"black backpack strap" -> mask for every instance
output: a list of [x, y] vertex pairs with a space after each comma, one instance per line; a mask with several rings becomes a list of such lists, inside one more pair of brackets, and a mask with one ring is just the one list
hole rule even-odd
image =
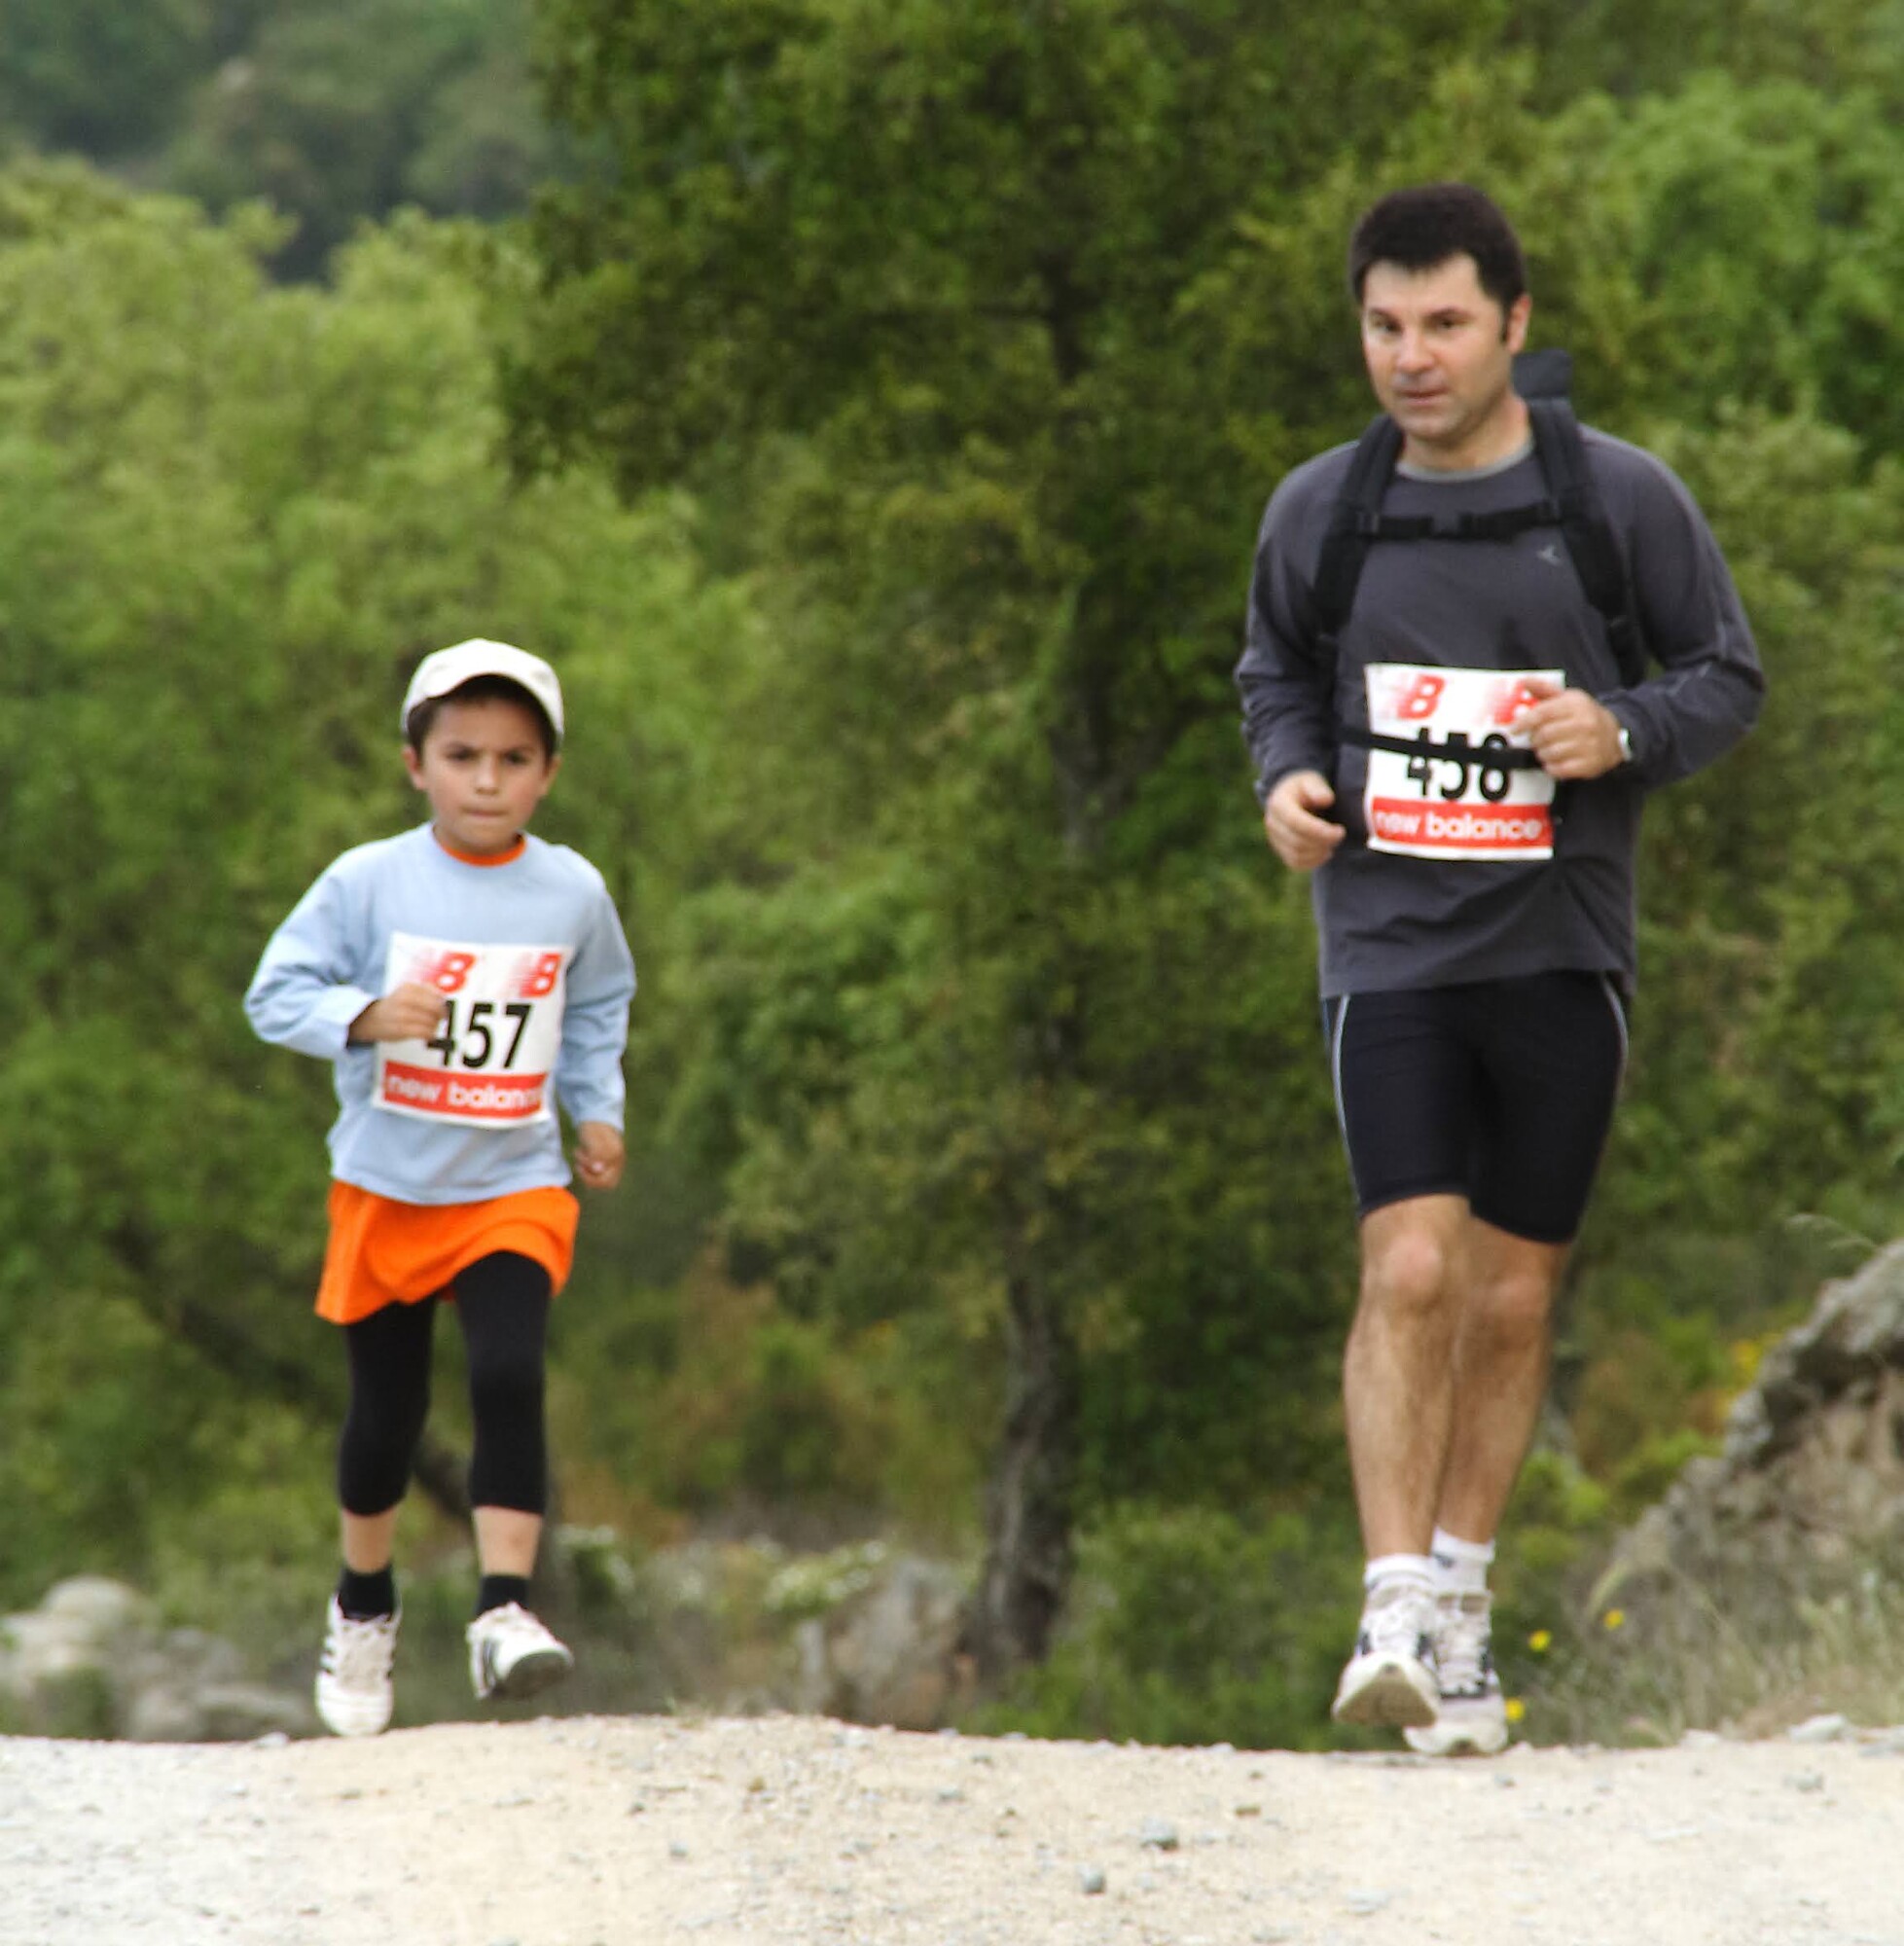
[[1335, 502], [1318, 559], [1311, 600], [1318, 646], [1330, 651], [1349, 616], [1370, 545], [1383, 529], [1381, 507], [1402, 445], [1401, 431], [1385, 414], [1374, 419], [1358, 441], [1347, 477]]
[[1558, 524], [1587, 597], [1605, 622], [1610, 645], [1623, 683], [1631, 687], [1645, 679], [1646, 654], [1634, 614], [1626, 574], [1597, 486], [1592, 478], [1578, 422], [1565, 398], [1535, 395], [1527, 399], [1542, 473], [1558, 512]]
[[1533, 526], [1558, 526], [1589, 601], [1602, 618], [1621, 679], [1629, 687], [1645, 679], [1646, 653], [1634, 613], [1625, 569], [1588, 462], [1579, 425], [1566, 396], [1571, 362], [1563, 350], [1517, 355], [1515, 380], [1527, 403], [1548, 498], [1534, 506], [1462, 517], [1452, 529], [1427, 519], [1385, 519], [1380, 511], [1403, 443], [1400, 430], [1385, 414], [1373, 420], [1361, 437], [1333, 508], [1319, 557], [1311, 597], [1316, 647], [1328, 656], [1349, 617], [1370, 546], [1376, 539], [1504, 539]]
[[1513, 385], [1523, 401], [1550, 398], [1567, 399], [1571, 396], [1572, 360], [1569, 351], [1558, 346], [1517, 352], [1512, 359]]

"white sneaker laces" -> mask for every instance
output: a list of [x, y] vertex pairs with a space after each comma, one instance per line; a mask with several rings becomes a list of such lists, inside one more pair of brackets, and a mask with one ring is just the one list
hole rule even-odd
[[1425, 1590], [1405, 1582], [1376, 1587], [1367, 1595], [1361, 1631], [1367, 1641], [1369, 1653], [1416, 1657], [1420, 1654], [1422, 1637], [1432, 1635], [1434, 1621], [1433, 1599]]
[[346, 1688], [377, 1687], [388, 1677], [393, 1658], [397, 1628], [395, 1616], [358, 1619], [339, 1614], [327, 1638], [325, 1661], [328, 1675]]
[[511, 1603], [485, 1613], [478, 1623], [481, 1635], [493, 1643], [500, 1657], [512, 1661], [522, 1654], [551, 1649], [561, 1650], [561, 1644], [539, 1619], [517, 1604]]
[[1491, 1600], [1487, 1593], [1469, 1593], [1443, 1599], [1438, 1608], [1436, 1632], [1437, 1662], [1441, 1689], [1445, 1695], [1480, 1694], [1485, 1688], [1490, 1666]]

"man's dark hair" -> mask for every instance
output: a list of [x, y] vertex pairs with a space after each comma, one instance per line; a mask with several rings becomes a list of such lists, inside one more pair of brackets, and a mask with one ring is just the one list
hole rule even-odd
[[1377, 262], [1391, 263], [1410, 272], [1426, 271], [1464, 252], [1476, 263], [1481, 288], [1506, 311], [1527, 290], [1527, 271], [1521, 246], [1512, 226], [1497, 205], [1481, 191], [1463, 183], [1449, 182], [1405, 188], [1382, 198], [1363, 214], [1352, 233], [1348, 254], [1348, 278], [1354, 301], [1360, 306], [1367, 271]]
[[406, 740], [419, 758], [431, 727], [445, 704], [505, 701], [525, 706], [535, 720], [546, 758], [553, 759], [559, 743], [553, 724], [542, 704], [528, 689], [508, 677], [486, 674], [471, 678], [444, 696], [424, 701], [412, 709], [405, 725]]

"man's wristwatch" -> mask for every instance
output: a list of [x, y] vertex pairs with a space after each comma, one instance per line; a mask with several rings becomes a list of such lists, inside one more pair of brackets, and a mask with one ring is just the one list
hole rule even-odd
[[1617, 734], [1621, 762], [1628, 765], [1634, 761], [1634, 751], [1630, 730], [1623, 724], [1619, 724]]

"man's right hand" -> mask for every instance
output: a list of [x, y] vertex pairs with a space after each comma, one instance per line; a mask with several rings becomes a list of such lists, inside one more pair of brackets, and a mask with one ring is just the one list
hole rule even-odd
[[427, 1041], [436, 1035], [444, 1020], [444, 994], [435, 987], [418, 983], [407, 983], [367, 1006], [349, 1025], [347, 1039], [354, 1043], [414, 1039]]
[[1266, 801], [1264, 821], [1269, 842], [1284, 865], [1297, 872], [1311, 871], [1328, 860], [1346, 836], [1343, 827], [1318, 814], [1336, 804], [1335, 794], [1326, 777], [1313, 770], [1290, 772], [1277, 782]]

